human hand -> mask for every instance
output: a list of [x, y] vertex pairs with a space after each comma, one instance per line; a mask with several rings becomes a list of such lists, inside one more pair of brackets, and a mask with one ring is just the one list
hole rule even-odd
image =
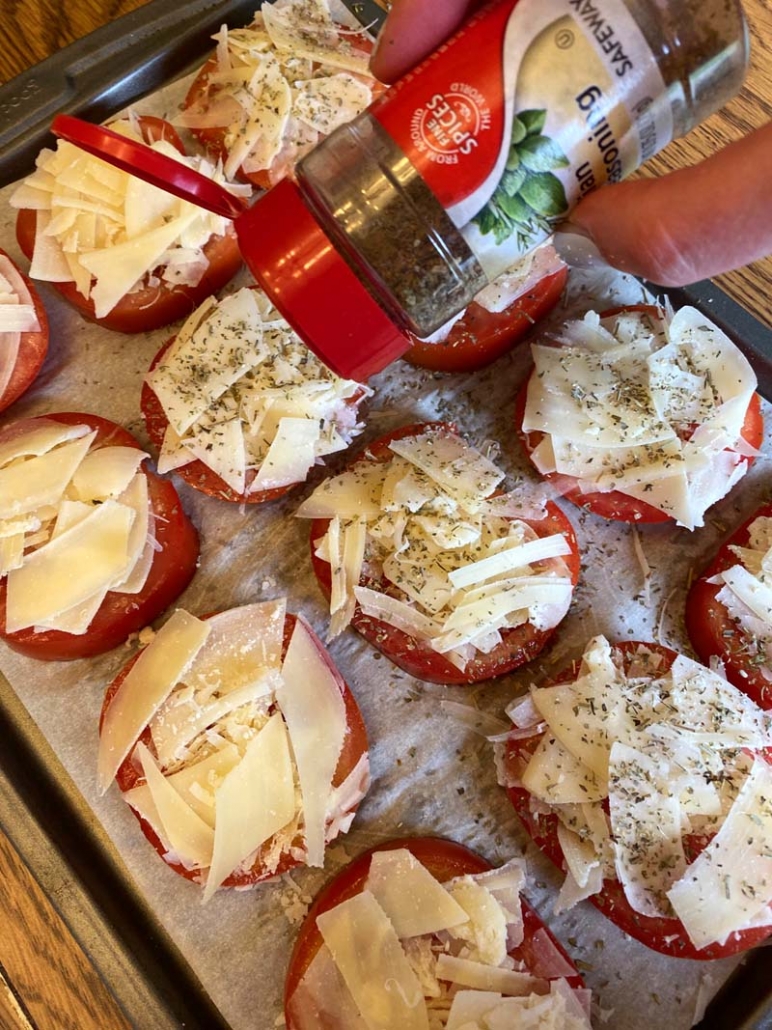
[[[606, 185], [585, 197], [570, 214], [570, 226], [589, 236], [605, 260], [613, 266], [665, 286], [679, 286], [728, 271], [772, 253], [772, 122], [695, 165], [660, 177]], [[394, 0], [380, 35], [372, 66], [375, 75], [389, 83], [402, 75], [456, 31], [471, 13], [483, 4], [478, 0]]]

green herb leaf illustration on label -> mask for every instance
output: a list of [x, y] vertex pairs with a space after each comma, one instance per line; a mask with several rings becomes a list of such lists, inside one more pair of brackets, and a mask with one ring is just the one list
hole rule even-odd
[[569, 160], [553, 140], [543, 134], [546, 118], [546, 110], [526, 110], [518, 113], [513, 119], [512, 136], [504, 173], [488, 203], [472, 220], [484, 235], [493, 234], [497, 244], [501, 244], [516, 233], [521, 247], [527, 247], [533, 238], [551, 230], [551, 224], [565, 214], [568, 206], [563, 184], [553, 171], [569, 166]]

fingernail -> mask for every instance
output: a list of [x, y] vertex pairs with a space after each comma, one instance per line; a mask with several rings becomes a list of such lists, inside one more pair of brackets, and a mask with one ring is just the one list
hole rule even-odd
[[553, 245], [561, 259], [573, 268], [590, 269], [608, 267], [608, 263], [590, 236], [584, 228], [568, 221], [560, 223], [554, 234]]

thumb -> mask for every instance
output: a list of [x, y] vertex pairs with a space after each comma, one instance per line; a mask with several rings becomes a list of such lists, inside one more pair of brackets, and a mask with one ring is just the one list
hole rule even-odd
[[737, 268], [772, 253], [772, 122], [725, 148], [699, 164], [658, 178], [638, 180], [604, 186], [582, 200], [570, 216], [571, 223], [588, 234], [610, 265], [664, 286], [681, 286]]

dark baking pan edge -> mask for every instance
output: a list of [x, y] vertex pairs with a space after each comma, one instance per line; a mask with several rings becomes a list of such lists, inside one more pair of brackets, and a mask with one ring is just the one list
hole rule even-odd
[[209, 997], [194, 972], [139, 892], [131, 889], [130, 875], [84, 798], [4, 676], [0, 677], [0, 824], [40, 883], [43, 871], [54, 872], [69, 886], [73, 877], [71, 896], [59, 894], [53, 899], [64, 920], [117, 999], [129, 1019], [137, 1028], [202, 1030], [229, 1030], [229, 1026]]
[[664, 288], [645, 282], [646, 288], [661, 298], [667, 297], [675, 308], [690, 305], [701, 311], [704, 315], [721, 328], [748, 358], [758, 378], [758, 391], [767, 401], [772, 401], [772, 330], [750, 313], [709, 279], [686, 287]]

